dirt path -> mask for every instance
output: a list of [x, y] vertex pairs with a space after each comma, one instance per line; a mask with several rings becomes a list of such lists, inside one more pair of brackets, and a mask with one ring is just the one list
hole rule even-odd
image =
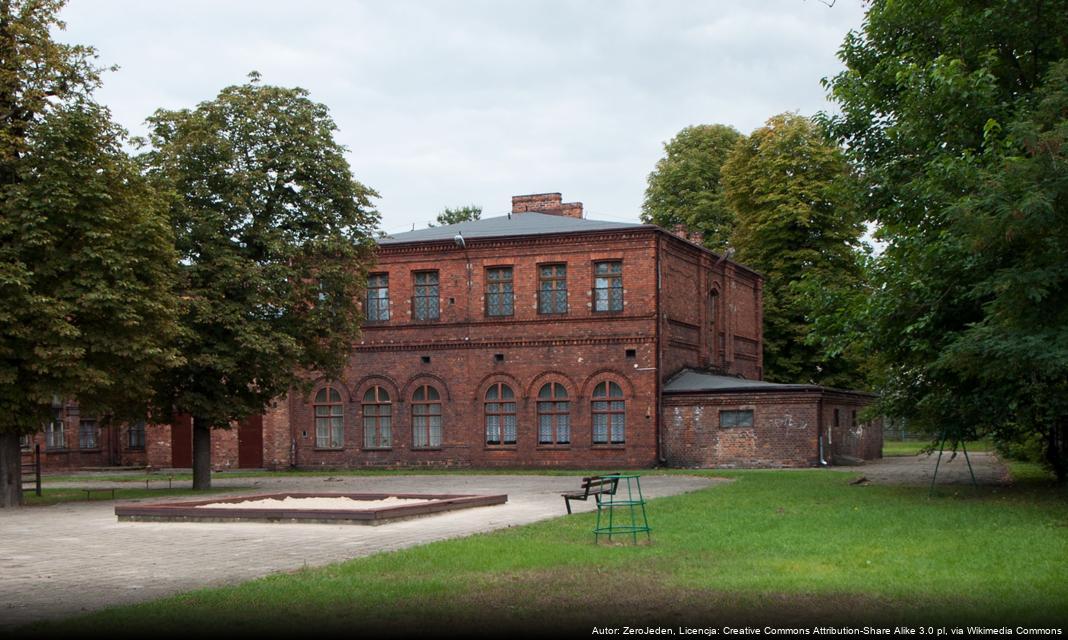
[[[875, 483], [884, 484], [919, 485], [930, 485], [938, 459], [938, 453], [932, 455], [896, 456], [868, 462], [855, 468], [858, 474]], [[1011, 481], [1008, 469], [994, 453], [978, 452], [969, 454], [972, 468], [977, 482], [981, 485], [996, 485], [1007, 484]], [[939, 466], [936, 486], [969, 484], [972, 482], [965, 457], [962, 453], [951, 459], [952, 454], [948, 452], [943, 455]]]

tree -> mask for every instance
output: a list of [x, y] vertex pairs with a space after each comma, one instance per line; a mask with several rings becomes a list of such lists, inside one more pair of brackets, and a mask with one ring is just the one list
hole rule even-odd
[[706, 247], [717, 251], [725, 248], [734, 223], [733, 213], [723, 200], [721, 181], [721, 168], [731, 150], [743, 136], [732, 127], [716, 124], [686, 127], [664, 146], [665, 156], [658, 161], [654, 170], [649, 176], [642, 211], [642, 221], [670, 229], [682, 224], [688, 231], [702, 235]]
[[920, 3], [872, 2], [861, 32], [849, 34], [840, 52], [847, 69], [826, 83], [842, 114], [825, 118], [832, 133], [844, 144], [865, 178], [869, 209], [880, 224], [879, 237], [888, 243], [876, 266], [872, 296], [855, 310], [857, 332], [850, 336], [875, 355], [884, 372], [882, 409], [938, 434], [945, 430], [956, 440], [991, 435], [1001, 442], [1019, 441], [1036, 434], [1042, 438], [1048, 461], [1060, 480], [1065, 480], [1068, 431], [1068, 308], [1066, 258], [1065, 115], [1068, 2], [1049, 0], [1021, 3], [1002, 0], [977, 7], [958, 0], [936, 0]]
[[850, 387], [861, 384], [856, 365], [839, 356], [830, 359], [809, 337], [811, 329], [809, 298], [800, 286], [803, 278], [829, 288], [847, 288], [860, 280], [860, 239], [863, 227], [851, 201], [852, 176], [841, 152], [810, 119], [789, 113], [772, 117], [766, 124], [738, 143], [722, 167], [722, 188], [725, 202], [735, 211], [736, 223], [729, 242], [737, 251], [737, 259], [765, 275], [764, 308], [765, 377], [784, 382], [808, 381]]
[[160, 379], [159, 405], [193, 417], [194, 488], [210, 488], [210, 430], [264, 411], [269, 402], [314, 374], [338, 376], [362, 321], [357, 304], [373, 249], [371, 232], [378, 219], [369, 201], [378, 194], [353, 179], [343, 148], [332, 139], [336, 127], [325, 106], [311, 101], [304, 90], [260, 85], [256, 73], [247, 84], [225, 88], [217, 97], [190, 110], [158, 111], [150, 120], [150, 149], [142, 156], [147, 170], [160, 189], [171, 194], [170, 211], [179, 255], [182, 332], [177, 345], [187, 362]]
[[52, 403], [74, 397], [85, 412], [120, 417], [145, 416], [150, 379], [178, 358], [167, 346], [176, 328], [171, 278], [175, 258], [161, 204], [123, 150], [124, 132], [111, 122], [107, 110], [91, 102], [91, 93], [100, 83], [92, 48], [56, 43], [50, 34], [64, 26], [56, 17], [63, 2], [0, 2], [0, 407], [0, 508], [21, 504], [19, 435], [35, 432], [52, 417]]
[[482, 210], [481, 206], [475, 205], [467, 205], [462, 207], [450, 208], [446, 208], [436, 217], [436, 223], [429, 223], [431, 227], [439, 225], [447, 225], [470, 221], [479, 220], [481, 216]]

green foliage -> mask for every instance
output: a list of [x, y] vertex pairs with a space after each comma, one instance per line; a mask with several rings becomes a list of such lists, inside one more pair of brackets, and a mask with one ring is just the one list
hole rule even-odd
[[77, 398], [86, 412], [145, 415], [147, 381], [177, 358], [166, 346], [175, 330], [171, 285], [174, 256], [169, 230], [160, 203], [123, 150], [124, 132], [111, 122], [108, 111], [89, 100], [99, 81], [92, 48], [57, 44], [49, 32], [62, 26], [55, 16], [62, 2], [0, 2], [0, 192], [0, 431], [25, 433], [38, 430], [49, 417], [53, 396]]
[[224, 88], [217, 97], [190, 110], [159, 111], [149, 119], [151, 149], [141, 156], [148, 173], [168, 199], [179, 254], [182, 333], [177, 343], [187, 362], [159, 380], [160, 406], [193, 415], [198, 422], [218, 427], [262, 411], [272, 399], [313, 375], [338, 376], [362, 321], [357, 303], [373, 248], [371, 233], [378, 219], [369, 201], [378, 194], [353, 179], [343, 148], [332, 139], [336, 127], [325, 106], [311, 101], [304, 90], [259, 85], [255, 73], [250, 83]]
[[721, 184], [721, 168], [731, 150], [743, 136], [732, 127], [717, 124], [686, 127], [664, 146], [665, 156], [657, 162], [655, 169], [649, 176], [643, 206], [642, 221], [670, 229], [682, 224], [690, 232], [701, 234], [707, 247], [714, 250], [722, 250], [726, 247], [734, 222], [734, 215], [724, 201]]
[[883, 409], [933, 431], [949, 428], [956, 437], [969, 438], [989, 434], [1002, 442], [1023, 440], [1037, 432], [1046, 443], [1047, 458], [1060, 478], [1068, 477], [1068, 255], [1068, 224], [1065, 145], [1068, 1], [990, 2], [982, 10], [959, 0], [914, 3], [873, 2], [861, 33], [850, 34], [840, 53], [848, 68], [828, 84], [843, 113], [826, 119], [831, 130], [849, 149], [867, 181], [868, 207], [881, 226], [880, 237], [888, 244], [873, 270], [872, 296], [854, 309], [855, 341], [877, 357], [885, 376]]
[[446, 208], [436, 217], [436, 223], [430, 223], [429, 226], [457, 224], [457, 223], [477, 220], [481, 219], [482, 207], [477, 205], [467, 205], [462, 207], [450, 208]]
[[786, 382], [812, 382], [852, 388], [864, 384], [857, 365], [840, 352], [829, 355], [810, 339], [814, 301], [808, 290], [814, 289], [825, 292], [851, 291], [860, 286], [862, 271], [860, 236], [863, 228], [852, 202], [854, 179], [840, 150], [828, 141], [821, 130], [809, 119], [793, 113], [776, 116], [736, 145], [722, 169], [722, 187], [725, 201], [736, 213], [736, 225], [729, 241], [737, 251], [736, 260], [761, 272], [765, 276], [764, 303], [765, 378]]

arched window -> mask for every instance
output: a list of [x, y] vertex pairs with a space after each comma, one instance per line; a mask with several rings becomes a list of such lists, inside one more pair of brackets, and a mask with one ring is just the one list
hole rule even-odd
[[391, 430], [392, 408], [388, 392], [380, 386], [374, 386], [365, 393], [362, 404], [364, 443], [364, 448], [389, 448], [391, 444]]
[[325, 449], [339, 449], [343, 447], [344, 420], [341, 394], [335, 389], [331, 387], [324, 387], [317, 392], [314, 402], [314, 406], [316, 437], [316, 448]]
[[515, 396], [513, 391], [508, 385], [501, 383], [496, 383], [487, 390], [485, 401], [486, 445], [511, 445], [516, 443], [517, 429]]
[[718, 318], [719, 308], [719, 293], [717, 289], [712, 289], [709, 294], [708, 301], [708, 323], [709, 333], [708, 340], [710, 361], [714, 366], [718, 364], [719, 352]]
[[570, 405], [565, 387], [561, 384], [553, 382], [542, 386], [538, 394], [537, 408], [538, 420], [538, 444], [570, 444]]
[[442, 410], [439, 393], [435, 388], [428, 385], [423, 385], [416, 389], [412, 399], [412, 427], [413, 431], [412, 442], [412, 448], [436, 448], [441, 446], [442, 438]]
[[592, 399], [593, 433], [593, 444], [623, 444], [625, 440], [625, 404], [622, 390], [617, 383], [606, 381], [595, 386]]

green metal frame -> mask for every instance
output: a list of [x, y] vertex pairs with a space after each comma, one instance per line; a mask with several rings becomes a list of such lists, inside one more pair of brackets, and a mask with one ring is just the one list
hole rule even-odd
[[[606, 536], [611, 543], [613, 536], [630, 535], [634, 543], [638, 543], [638, 533], [646, 533], [647, 540], [651, 541], [651, 529], [648, 524], [645, 504], [640, 485], [640, 476], [634, 475], [616, 474], [602, 477], [616, 479], [618, 483], [614, 493], [602, 495], [597, 505], [597, 521], [594, 531], [595, 543], [600, 541], [601, 536]], [[624, 509], [626, 513], [621, 520], [616, 518], [616, 509]], [[624, 484], [626, 488], [624, 496], [622, 489]]]

